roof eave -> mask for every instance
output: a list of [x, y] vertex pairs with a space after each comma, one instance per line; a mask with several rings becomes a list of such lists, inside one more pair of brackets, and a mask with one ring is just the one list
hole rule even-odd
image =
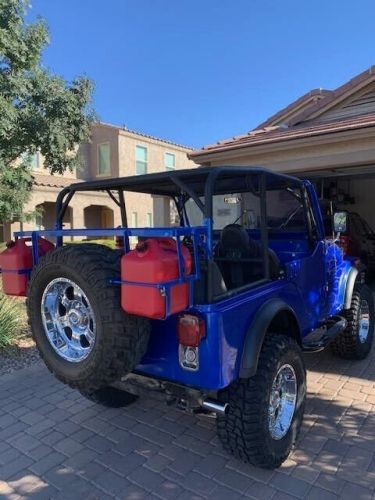
[[[322, 145], [323, 144], [331, 144], [343, 141], [362, 138], [373, 137], [375, 125], [364, 125], [358, 128], [316, 133], [308, 136], [290, 137], [286, 137], [250, 144], [234, 144], [209, 150], [201, 150], [193, 152], [189, 156], [191, 160], [199, 164], [205, 165], [213, 161], [222, 161], [227, 159], [239, 159], [248, 157], [249, 153], [254, 154], [260, 154], [291, 149], [298, 147]], [[326, 139], [322, 143], [322, 138]], [[366, 133], [363, 132], [368, 129]]]

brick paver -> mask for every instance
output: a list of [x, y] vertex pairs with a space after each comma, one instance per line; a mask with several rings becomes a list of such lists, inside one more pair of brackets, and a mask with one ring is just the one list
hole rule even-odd
[[0, 378], [0, 498], [71, 499], [100, 499], [113, 498], [140, 500], [148, 498], [171, 499], [221, 499], [254, 498], [272, 500], [292, 498], [322, 499], [375, 499], [375, 350], [365, 361], [353, 362], [333, 358], [329, 352], [306, 356], [308, 371], [308, 397], [305, 420], [297, 447], [282, 467], [275, 471], [262, 470], [240, 462], [225, 453], [216, 439], [213, 419], [186, 414], [166, 406], [151, 394], [125, 409], [105, 409], [86, 400], [74, 391], [56, 381], [41, 364]]

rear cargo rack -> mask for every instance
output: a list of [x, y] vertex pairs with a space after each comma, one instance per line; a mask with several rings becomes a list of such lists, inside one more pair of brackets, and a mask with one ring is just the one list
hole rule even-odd
[[[37, 265], [40, 257], [38, 251], [38, 238], [56, 238], [57, 246], [62, 246], [64, 237], [69, 237], [122, 237], [124, 242], [123, 249], [125, 254], [130, 251], [129, 237], [158, 238], [174, 238], [176, 242], [178, 262], [178, 278], [168, 281], [156, 283], [134, 282], [130, 282], [123, 280], [114, 279], [110, 282], [115, 285], [130, 284], [143, 287], [150, 287], [158, 289], [162, 295], [165, 295], [166, 305], [166, 311], [165, 318], [170, 317], [171, 289], [178, 284], [187, 283], [189, 286], [189, 307], [193, 306], [193, 282], [200, 279], [200, 270], [199, 259], [200, 255], [207, 255], [208, 229], [202, 225], [197, 227], [149, 228], [84, 229], [64, 229], [14, 232], [15, 239], [26, 237], [31, 237], [32, 247], [33, 266]], [[182, 253], [182, 237], [191, 237], [191, 242], [193, 249], [193, 258], [194, 266], [191, 274], [185, 277], [184, 261]]]

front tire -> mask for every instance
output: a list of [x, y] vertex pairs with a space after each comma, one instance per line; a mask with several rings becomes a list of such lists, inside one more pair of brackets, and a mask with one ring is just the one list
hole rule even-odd
[[294, 340], [286, 336], [274, 334], [266, 337], [260, 354], [257, 373], [252, 378], [239, 380], [220, 392], [219, 397], [221, 401], [229, 403], [229, 410], [226, 416], [218, 415], [217, 420], [217, 428], [218, 436], [225, 449], [241, 460], [263, 468], [278, 468], [288, 456], [293, 447], [298, 435], [303, 418], [306, 392], [306, 373], [300, 348]]
[[353, 292], [352, 300], [350, 309], [345, 312], [345, 316], [347, 320], [347, 327], [331, 344], [331, 352], [335, 355], [345, 359], [362, 359], [366, 358], [370, 351], [372, 346], [374, 335], [374, 323], [375, 315], [373, 294], [370, 288], [366, 285], [362, 284], [357, 284]]

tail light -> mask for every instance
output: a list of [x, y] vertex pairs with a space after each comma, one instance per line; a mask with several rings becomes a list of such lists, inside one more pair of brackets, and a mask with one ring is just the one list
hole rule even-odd
[[199, 369], [199, 344], [206, 334], [205, 322], [200, 318], [194, 315], [184, 314], [178, 317], [177, 331], [179, 344], [179, 360], [181, 367], [187, 370], [195, 371]]
[[194, 347], [198, 347], [200, 342], [205, 336], [205, 325], [204, 321], [200, 318], [194, 315], [184, 314], [178, 317], [178, 326], [177, 330], [178, 334], [178, 339], [180, 344], [186, 346]]

